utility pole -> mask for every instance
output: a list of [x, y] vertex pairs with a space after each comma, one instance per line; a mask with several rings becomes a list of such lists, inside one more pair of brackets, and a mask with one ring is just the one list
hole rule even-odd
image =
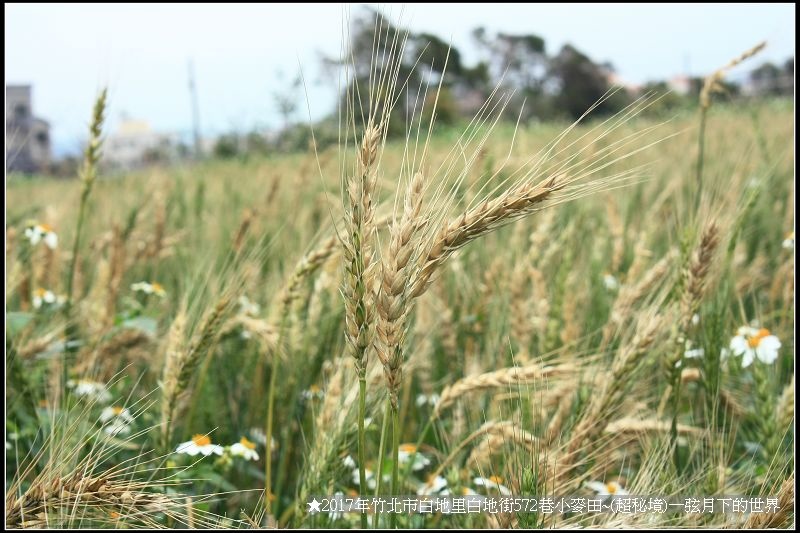
[[202, 154], [201, 149], [200, 124], [200, 116], [194, 72], [194, 67], [192, 59], [188, 59], [189, 88], [192, 110], [192, 121], [194, 148], [194, 153], [196, 158], [200, 158]]

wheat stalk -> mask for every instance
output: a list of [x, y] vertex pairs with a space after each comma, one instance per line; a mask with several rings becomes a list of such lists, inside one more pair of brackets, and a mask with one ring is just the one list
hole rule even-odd
[[700, 125], [698, 139], [698, 153], [696, 167], [696, 178], [698, 187], [696, 191], [695, 208], [699, 207], [700, 199], [702, 195], [702, 188], [703, 182], [702, 178], [704, 161], [705, 143], [705, 133], [708, 111], [711, 106], [711, 94], [725, 91], [721, 83], [726, 72], [759, 52], [766, 46], [766, 42], [761, 42], [752, 48], [746, 51], [723, 67], [714, 72], [704, 80], [704, 83], [700, 93]]
[[700, 104], [703, 109], [708, 109], [711, 105], [711, 95], [716, 92], [722, 92], [724, 90], [721, 84], [725, 74], [730, 70], [746, 60], [754, 56], [766, 47], [767, 42], [762, 42], [747, 50], [737, 57], [705, 78], [703, 86], [700, 93]]
[[103, 477], [84, 477], [80, 471], [70, 476], [57, 478], [50, 480], [39, 480], [20, 496], [15, 498], [13, 493], [8, 494], [6, 500], [6, 526], [10, 528], [39, 528], [68, 527], [77, 516], [86, 519], [85, 513], [101, 522], [107, 523], [111, 521], [112, 512], [130, 518], [146, 519], [154, 513], [170, 513], [176, 504], [169, 496], [143, 491], [147, 484], [128, 481], [116, 481]]
[[162, 449], [165, 453], [169, 448], [171, 424], [176, 407], [178, 397], [182, 391], [180, 379], [186, 356], [184, 335], [186, 324], [186, 313], [182, 309], [172, 322], [166, 344], [166, 353], [161, 385], [162, 392], [161, 407]]
[[[366, 487], [364, 420], [366, 416], [366, 375], [369, 352], [373, 342], [375, 311], [374, 305], [376, 276], [372, 245], [375, 230], [373, 197], [377, 178], [375, 166], [379, 147], [382, 141], [383, 132], [380, 126], [371, 123], [367, 125], [356, 160], [356, 171], [347, 180], [346, 189], [347, 193], [345, 231], [342, 245], [345, 274], [343, 288], [345, 307], [345, 335], [359, 381], [359, 427], [358, 450], [360, 479], [362, 490]], [[362, 515], [362, 527], [366, 527], [366, 516]]]
[[706, 290], [708, 274], [713, 264], [715, 252], [720, 242], [719, 227], [712, 221], [707, 224], [704, 230], [699, 244], [685, 274], [685, 289], [680, 303], [681, 315], [681, 332], [687, 333], [691, 325], [692, 318], [699, 308]]
[[557, 408], [546, 428], [544, 440], [547, 447], [551, 447], [559, 437], [563, 429], [565, 423], [572, 411], [575, 399], [574, 388], [575, 387], [571, 386], [562, 391], [564, 394], [558, 396], [559, 399]]
[[206, 313], [190, 343], [185, 348], [184, 332], [186, 325], [185, 311], [181, 311], [173, 322], [167, 342], [165, 363], [161, 385], [162, 393], [162, 444], [165, 450], [169, 447], [171, 428], [179, 396], [188, 389], [191, 381], [201, 363], [215, 347], [231, 307], [231, 297], [225, 294], [211, 310]]
[[636, 303], [652, 293], [655, 287], [664, 282], [665, 275], [668, 273], [676, 254], [673, 249], [657, 262], [644, 274], [639, 282], [633, 285], [627, 285], [622, 288], [612, 307], [609, 321], [603, 331], [603, 339], [601, 346], [607, 346], [614, 334], [630, 315], [634, 308]]
[[[624, 418], [609, 423], [605, 428], [604, 432], [614, 435], [620, 435], [630, 433], [638, 434], [653, 433], [668, 433], [671, 429], [671, 422], [654, 419], [648, 419]], [[682, 424], [677, 424], [677, 432], [682, 435], [700, 436], [706, 432], [703, 429]]]
[[743, 527], [746, 529], [757, 529], [780, 528], [786, 526], [793, 512], [794, 504], [794, 473], [792, 473], [781, 485], [778, 495], [778, 505], [777, 510], [773, 512], [757, 513], [751, 513]]
[[460, 398], [470, 393], [505, 387], [530, 384], [540, 380], [558, 376], [574, 374], [576, 367], [571, 364], [564, 364], [553, 366], [544, 366], [536, 364], [519, 367], [512, 367], [464, 378], [445, 388], [442, 392], [433, 414], [434, 418], [440, 416], [442, 412]]
[[587, 408], [573, 430], [565, 448], [565, 452], [560, 462], [560, 467], [555, 485], [561, 486], [575, 466], [580, 452], [587, 444], [591, 445], [605, 429], [609, 417], [624, 396], [624, 383], [630, 380], [631, 375], [654, 342], [665, 317], [658, 315], [646, 315], [640, 320], [635, 337], [620, 347], [609, 375], [592, 397]]
[[79, 210], [67, 281], [66, 301], [64, 306], [65, 314], [69, 314], [73, 299], [74, 280], [76, 273], [76, 267], [78, 258], [87, 202], [97, 175], [97, 168], [100, 158], [102, 141], [101, 137], [103, 124], [105, 120], [107, 89], [102, 89], [96, 99], [93, 110], [88, 142], [85, 152], [84, 161], [80, 176], [83, 187], [82, 188]]
[[338, 249], [338, 242], [337, 237], [333, 236], [326, 239], [314, 249], [302, 257], [296, 266], [291, 275], [279, 292], [278, 300], [281, 305], [281, 313], [285, 313], [290, 309], [293, 302], [296, 301], [300, 294], [300, 288], [303, 282], [320, 268]]

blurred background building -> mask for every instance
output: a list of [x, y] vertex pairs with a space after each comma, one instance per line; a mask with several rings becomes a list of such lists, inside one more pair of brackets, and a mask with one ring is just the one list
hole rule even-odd
[[146, 120], [135, 119], [124, 116], [116, 128], [107, 138], [103, 147], [103, 158], [106, 165], [115, 169], [124, 170], [129, 170], [142, 167], [150, 164], [172, 160], [178, 156], [177, 143], [173, 135], [154, 131]]
[[51, 158], [50, 126], [48, 122], [34, 115], [32, 103], [32, 89], [30, 85], [6, 85], [6, 170], [28, 173], [45, 172], [49, 169]]

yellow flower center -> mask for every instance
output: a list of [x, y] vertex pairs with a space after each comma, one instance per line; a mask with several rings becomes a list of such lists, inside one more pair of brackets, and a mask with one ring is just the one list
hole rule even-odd
[[412, 444], [403, 444], [399, 446], [399, 451], [406, 453], [410, 453], [409, 454], [417, 452], [417, 448], [416, 445]]
[[765, 328], [761, 328], [755, 335], [748, 338], [748, 344], [750, 348], [754, 348], [758, 347], [762, 339], [770, 335], [770, 331]]
[[48, 224], [41, 224], [38, 226], [41, 232], [48, 233], [53, 232], [53, 227]]
[[111, 511], [109, 514], [110, 518], [115, 519], [119, 519], [121, 515], [117, 512], [115, 511]]
[[197, 434], [192, 437], [192, 442], [198, 446], [206, 446], [211, 444], [211, 440], [207, 435], [203, 435]]
[[256, 444], [252, 442], [245, 437], [241, 437], [240, 444], [251, 450], [253, 450], [256, 448]]
[[313, 394], [318, 394], [321, 390], [319, 386], [315, 384], [313, 384], [309, 386], [309, 392]]
[[164, 293], [165, 291], [163, 287], [163, 286], [156, 282], [152, 282], [151, 285], [152, 290], [157, 293]]
[[46, 295], [47, 292], [48, 291], [42, 288], [38, 288], [40, 289], [35, 289], [34, 294], [36, 296], [42, 298]]
[[119, 406], [115, 406], [111, 408], [114, 415], [119, 416], [125, 408]]
[[606, 483], [606, 489], [608, 493], [612, 495], [616, 493], [618, 489], [617, 483], [613, 482], [608, 482], [610, 483]]
[[493, 475], [488, 478], [488, 480], [494, 483], [499, 485], [503, 483], [503, 478], [496, 476]]

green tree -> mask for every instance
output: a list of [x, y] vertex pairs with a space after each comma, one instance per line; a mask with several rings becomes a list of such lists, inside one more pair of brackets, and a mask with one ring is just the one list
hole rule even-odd
[[543, 90], [548, 78], [548, 61], [545, 40], [536, 34], [512, 34], [500, 32], [491, 40], [485, 28], [480, 27], [473, 30], [472, 37], [484, 52], [486, 71], [494, 81], [514, 94], [507, 108], [508, 113], [514, 118], [521, 113], [522, 119], [528, 119], [534, 116], [548, 115], [548, 104]]
[[[554, 104], [558, 110], [574, 120], [579, 118], [594, 104], [604, 97], [611, 87], [609, 79], [613, 71], [610, 65], [597, 65], [587, 56], [568, 43], [559, 52], [550, 62], [549, 76], [554, 88]], [[607, 99], [593, 111], [593, 114], [609, 114], [620, 110], [630, 99], [624, 91], [619, 91]]]
[[214, 144], [213, 153], [216, 158], [225, 159], [231, 159], [239, 155], [239, 146], [240, 142], [238, 134], [232, 133], [228, 133], [220, 136]]
[[[394, 24], [375, 8], [365, 7], [359, 16], [351, 22], [349, 46], [341, 58], [322, 56], [323, 66], [327, 71], [338, 71], [346, 76], [345, 88], [340, 96], [340, 108], [344, 111], [343, 116], [350, 115], [346, 111], [351, 105], [355, 106], [356, 127], [360, 126], [369, 115], [392, 107], [389, 134], [404, 134], [408, 125], [406, 119], [421, 111], [429, 117], [438, 87], [442, 87], [438, 105], [448, 106], [435, 114], [439, 123], [454, 122], [459, 116], [457, 91], [464, 87], [481, 85], [485, 78], [483, 67], [468, 70], [463, 66], [460, 51], [437, 36], [429, 33], [412, 33]], [[378, 92], [378, 80], [396, 79], [392, 102], [386, 84]]]

